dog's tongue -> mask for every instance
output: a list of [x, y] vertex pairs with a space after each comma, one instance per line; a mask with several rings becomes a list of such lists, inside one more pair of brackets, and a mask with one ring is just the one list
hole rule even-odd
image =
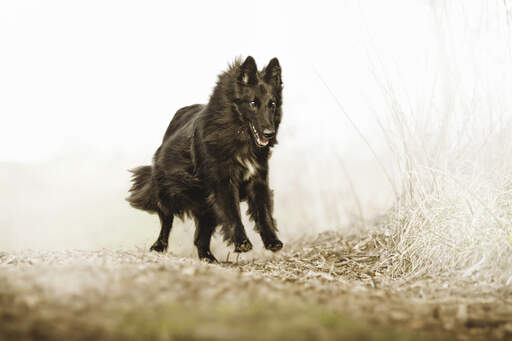
[[265, 146], [267, 145], [269, 140], [263, 137], [259, 137], [258, 140], [260, 141], [257, 141], [261, 144], [259, 145]]

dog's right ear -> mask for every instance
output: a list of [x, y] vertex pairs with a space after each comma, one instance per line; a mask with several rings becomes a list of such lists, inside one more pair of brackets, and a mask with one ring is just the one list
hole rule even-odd
[[250, 84], [252, 85], [257, 83], [257, 68], [256, 63], [253, 57], [249, 55], [241, 65], [239, 69], [239, 82], [244, 85], [248, 85]]

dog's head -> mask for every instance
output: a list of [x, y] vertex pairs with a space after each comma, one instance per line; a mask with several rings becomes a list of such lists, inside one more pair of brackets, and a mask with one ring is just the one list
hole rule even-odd
[[247, 126], [253, 138], [254, 143], [261, 148], [273, 145], [276, 140], [276, 136], [281, 119], [282, 90], [281, 69], [279, 62], [277, 58], [273, 58], [263, 70], [258, 71], [254, 58], [250, 56], [236, 68], [236, 88], [235, 92], [237, 95], [234, 104], [243, 121]]

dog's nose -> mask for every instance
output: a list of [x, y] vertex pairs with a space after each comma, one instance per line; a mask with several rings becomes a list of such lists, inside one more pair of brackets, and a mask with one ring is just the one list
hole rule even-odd
[[268, 139], [273, 137], [275, 134], [275, 130], [273, 129], [265, 128], [263, 131], [263, 133], [264, 137]]

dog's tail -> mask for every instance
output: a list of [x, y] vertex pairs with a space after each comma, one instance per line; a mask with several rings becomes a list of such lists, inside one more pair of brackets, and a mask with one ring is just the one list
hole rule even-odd
[[132, 177], [131, 176], [132, 185], [129, 191], [130, 193], [126, 199], [132, 207], [151, 212], [158, 212], [158, 205], [156, 189], [153, 183], [152, 174], [152, 166], [141, 166], [130, 170]]

